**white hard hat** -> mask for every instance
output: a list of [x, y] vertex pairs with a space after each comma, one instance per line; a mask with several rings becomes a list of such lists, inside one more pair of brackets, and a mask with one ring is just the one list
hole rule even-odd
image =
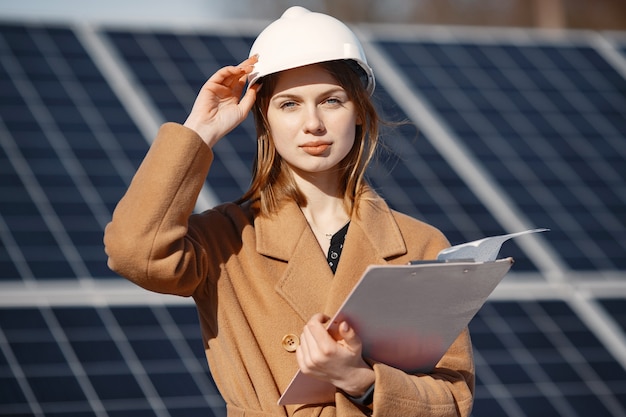
[[254, 71], [248, 76], [248, 84], [252, 85], [264, 76], [281, 71], [311, 64], [336, 60], [353, 60], [363, 71], [363, 81], [367, 90], [371, 95], [375, 86], [375, 81], [372, 69], [368, 66], [362, 46], [354, 33], [342, 22], [335, 18], [325, 14], [313, 12], [297, 5], [286, 10], [280, 18], [269, 25], [259, 34], [251, 48], [249, 57], [258, 54], [259, 60], [255, 65]]

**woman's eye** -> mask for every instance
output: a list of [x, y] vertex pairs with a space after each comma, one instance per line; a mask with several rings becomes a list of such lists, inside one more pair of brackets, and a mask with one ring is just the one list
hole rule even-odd
[[292, 101], [289, 101], [281, 103], [280, 108], [283, 109], [287, 109], [295, 107], [296, 103]]
[[336, 107], [342, 106], [344, 103], [346, 101], [338, 97], [331, 97], [327, 99], [324, 102], [326, 105]]

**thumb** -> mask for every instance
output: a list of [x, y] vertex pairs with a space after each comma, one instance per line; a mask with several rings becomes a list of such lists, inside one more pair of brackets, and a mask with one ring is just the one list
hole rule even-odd
[[247, 115], [251, 109], [256, 99], [256, 95], [258, 90], [261, 86], [259, 84], [255, 84], [247, 89], [247, 90], [244, 94], [239, 103], [244, 115]]
[[360, 347], [361, 342], [355, 330], [345, 321], [342, 321], [339, 326], [338, 331], [340, 338], [344, 343], [350, 347], [356, 348]]

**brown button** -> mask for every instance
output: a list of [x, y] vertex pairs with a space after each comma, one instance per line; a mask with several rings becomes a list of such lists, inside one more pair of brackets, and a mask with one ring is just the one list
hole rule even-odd
[[282, 341], [282, 345], [285, 350], [289, 352], [295, 352], [297, 348], [299, 345], [299, 337], [293, 334], [288, 334], [283, 337]]

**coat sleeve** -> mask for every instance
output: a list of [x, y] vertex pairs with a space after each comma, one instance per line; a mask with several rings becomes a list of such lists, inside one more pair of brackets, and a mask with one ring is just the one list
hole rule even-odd
[[472, 349], [469, 333], [466, 328], [460, 335], [431, 373], [411, 375], [382, 363], [374, 363], [373, 368], [375, 372], [375, 386], [373, 404], [366, 408], [357, 406], [340, 393], [336, 394], [337, 417], [347, 416], [368, 415], [375, 417], [468, 417], [472, 411], [475, 379]]
[[375, 364], [376, 379], [381, 381], [379, 390], [375, 390], [374, 402], [379, 406], [375, 408], [374, 416], [389, 416], [394, 415], [394, 410], [405, 410], [397, 415], [410, 416], [469, 416], [473, 405], [474, 383], [475, 372], [469, 331], [465, 329], [430, 374], [414, 375], [408, 375], [401, 371], [382, 364]]
[[157, 292], [190, 296], [199, 283], [206, 275], [206, 254], [200, 243], [188, 233], [188, 221], [213, 159], [213, 152], [193, 131], [175, 123], [166, 123], [161, 127], [155, 140], [135, 175], [126, 193], [115, 208], [111, 222], [105, 227], [104, 242], [109, 268], [142, 287]]

